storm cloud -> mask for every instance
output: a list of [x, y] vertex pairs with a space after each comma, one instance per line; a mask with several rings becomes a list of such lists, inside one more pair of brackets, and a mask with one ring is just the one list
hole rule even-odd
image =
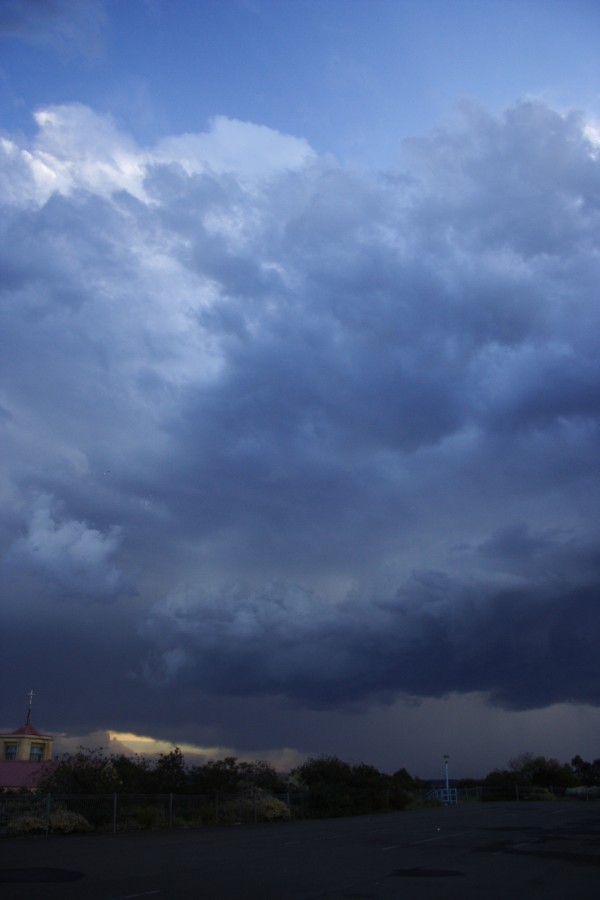
[[[404, 144], [395, 170], [365, 175], [318, 156], [304, 139], [221, 116], [207, 130], [142, 147], [110, 120], [79, 104], [37, 110], [38, 133], [31, 143], [6, 134], [0, 141], [2, 314], [2, 570], [7, 602], [0, 613], [9, 673], [24, 634], [42, 672], [60, 652], [62, 668], [51, 676], [71, 727], [130, 726], [133, 705], [148, 729], [182, 725], [195, 698], [274, 697], [297, 708], [334, 709], [406, 695], [424, 698], [479, 691], [509, 709], [541, 708], [560, 701], [599, 704], [600, 664], [594, 639], [600, 623], [599, 485], [600, 167], [598, 134], [582, 115], [524, 101], [497, 117], [466, 104], [445, 127]], [[93, 722], [84, 708], [91, 684], [103, 684]]]

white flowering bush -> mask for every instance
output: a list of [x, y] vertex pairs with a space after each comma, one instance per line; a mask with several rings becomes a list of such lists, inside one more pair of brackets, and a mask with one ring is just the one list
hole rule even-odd
[[249, 792], [242, 796], [234, 797], [220, 803], [217, 818], [220, 823], [227, 823], [250, 822], [254, 821], [263, 822], [290, 819], [290, 811], [285, 803], [266, 792], [257, 791], [253, 793]]
[[82, 815], [78, 813], [63, 809], [59, 809], [51, 813], [50, 820], [50, 831], [56, 833], [62, 833], [85, 832], [91, 830], [91, 826], [87, 819]]
[[7, 824], [6, 832], [10, 835], [16, 835], [46, 833], [46, 823], [42, 817], [32, 814], [24, 814], [16, 817]]
[[[86, 832], [91, 830], [91, 826], [85, 817], [77, 813], [62, 809], [57, 809], [50, 814], [49, 832], [64, 834], [78, 832]], [[46, 832], [47, 826], [46, 820], [44, 816], [29, 813], [16, 816], [7, 825], [6, 832], [10, 835], [40, 834]]]
[[290, 818], [290, 811], [287, 805], [282, 801], [272, 796], [262, 796], [257, 803], [257, 819], [260, 821], [275, 821], [286, 820]]

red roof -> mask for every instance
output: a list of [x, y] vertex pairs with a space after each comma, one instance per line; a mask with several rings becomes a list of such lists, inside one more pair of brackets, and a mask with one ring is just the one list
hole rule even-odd
[[33, 726], [29, 724], [25, 724], [27, 725], [22, 726], [12, 733], [16, 735], [19, 734], [25, 734], [32, 735], [41, 736], [41, 733]]
[[49, 761], [41, 763], [22, 760], [0, 760], [0, 788], [35, 788], [45, 768], [49, 765]]

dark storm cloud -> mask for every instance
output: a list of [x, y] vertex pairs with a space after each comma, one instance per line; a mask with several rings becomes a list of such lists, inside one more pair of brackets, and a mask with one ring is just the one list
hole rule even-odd
[[157, 645], [171, 648], [163, 655], [161, 676], [188, 679], [223, 694], [244, 695], [276, 693], [313, 708], [334, 708], [374, 695], [397, 691], [419, 696], [440, 696], [477, 690], [488, 692], [494, 702], [513, 708], [535, 708], [558, 702], [578, 701], [596, 705], [600, 701], [596, 647], [598, 566], [589, 585], [574, 588], [550, 578], [546, 583], [492, 590], [484, 584], [466, 584], [443, 578], [435, 585], [416, 575], [390, 600], [352, 600], [331, 609], [317, 598], [302, 596], [273, 584], [255, 597], [234, 594], [199, 603], [195, 611], [173, 602], [167, 614], [150, 620], [145, 631]]
[[[296, 704], [330, 708], [400, 693], [422, 696], [485, 690], [494, 702], [519, 708], [566, 700], [597, 704], [599, 665], [591, 637], [600, 623], [597, 525], [600, 368], [597, 355], [600, 209], [598, 146], [582, 118], [526, 102], [497, 119], [467, 108], [458, 122], [406, 147], [399, 172], [366, 177], [316, 158], [302, 140], [219, 118], [205, 135], [177, 137], [145, 151], [83, 106], [38, 112], [39, 136], [30, 148], [3, 142], [3, 329], [2, 420], [9, 462], [3, 473], [3, 578], [18, 606], [6, 616], [5, 634], [29, 617], [32, 644], [61, 633], [55, 617], [69, 619], [62, 646], [84, 635], [90, 682], [101, 678], [113, 636], [118, 633], [120, 676], [147, 728], [183, 720], [193, 696], [280, 696]], [[144, 683], [164, 698], [160, 711], [139, 696]], [[97, 726], [109, 727], [105, 701], [99, 702]]]

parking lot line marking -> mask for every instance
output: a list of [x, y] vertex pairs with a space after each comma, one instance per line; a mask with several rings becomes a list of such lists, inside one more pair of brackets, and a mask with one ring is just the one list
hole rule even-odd
[[430, 838], [409, 843], [409, 846], [412, 846], [429, 842], [436, 841], [449, 838], [453, 838], [462, 835], [468, 834], [477, 831], [477, 829], [471, 829], [466, 831], [460, 832], [449, 832]]
[[112, 898], [112, 900], [134, 900], [134, 898], [139, 898], [159, 894], [161, 890], [154, 890], [145, 892], [141, 893], [137, 893], [132, 895], [126, 895], [116, 898]]

